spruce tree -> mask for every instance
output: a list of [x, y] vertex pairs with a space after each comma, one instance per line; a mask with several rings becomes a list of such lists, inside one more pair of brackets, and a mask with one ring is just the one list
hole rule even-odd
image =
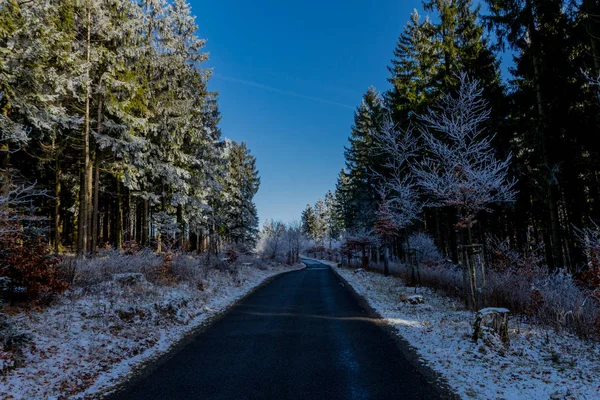
[[375, 194], [376, 182], [375, 175], [384, 173], [382, 158], [374, 150], [374, 131], [378, 129], [385, 113], [382, 97], [374, 87], [370, 87], [363, 97], [362, 103], [357, 109], [354, 116], [354, 124], [351, 129], [350, 144], [345, 150], [346, 167], [350, 184], [349, 201], [356, 212], [355, 219], [356, 227], [365, 229], [371, 227], [374, 221], [377, 208], [378, 200]]

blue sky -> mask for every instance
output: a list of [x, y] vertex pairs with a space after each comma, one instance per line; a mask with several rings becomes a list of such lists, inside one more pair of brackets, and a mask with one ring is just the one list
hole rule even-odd
[[266, 218], [288, 221], [298, 219], [307, 202], [312, 204], [328, 190], [334, 189], [338, 173], [344, 165], [343, 151], [353, 122], [353, 113], [363, 94], [371, 84], [382, 91], [388, 88], [386, 67], [390, 61], [396, 40], [414, 7], [421, 11], [421, 1], [383, 0], [368, 2], [363, 0], [297, 1], [280, 0], [276, 1], [190, 0], [199, 28], [199, 36], [208, 39], [207, 50], [211, 54], [207, 66], [215, 69], [210, 88], [219, 92], [219, 104], [223, 116], [221, 127], [225, 137], [238, 141], [246, 141], [255, 156], [262, 180], [260, 189], [255, 199], [262, 224]]

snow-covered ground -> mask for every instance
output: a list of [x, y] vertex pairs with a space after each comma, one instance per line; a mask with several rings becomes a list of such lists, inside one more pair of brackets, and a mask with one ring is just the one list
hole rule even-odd
[[463, 399], [537, 399], [600, 399], [600, 344], [581, 340], [564, 332], [557, 332], [517, 322], [517, 317], [510, 320], [510, 346], [506, 349], [491, 335], [475, 344], [472, 339], [472, 324], [476, 315], [464, 310], [461, 303], [437, 294], [426, 288], [418, 288], [417, 293], [423, 296], [425, 304], [412, 304], [401, 301], [401, 297], [414, 294], [416, 289], [406, 287], [399, 278], [363, 271], [357, 273], [348, 269], [334, 268], [358, 293], [366, 299], [397, 332], [413, 346], [427, 365], [442, 374]]
[[[260, 269], [254, 266], [243, 266], [238, 268], [239, 273], [233, 278], [229, 273], [214, 271], [210, 273], [199, 288], [185, 283], [169, 286], [155, 286], [143, 279], [139, 282], [124, 284], [115, 280], [104, 282], [82, 291], [71, 292], [60, 299], [55, 305], [37, 312], [22, 313], [12, 318], [14, 323], [32, 335], [32, 341], [25, 349], [18, 368], [4, 371], [0, 376], [0, 399], [30, 399], [81, 398], [104, 392], [120, 382], [142, 364], [165, 352], [193, 330], [207, 322], [209, 318], [221, 312], [270, 277], [292, 269], [281, 265], [265, 265]], [[0, 370], [7, 354], [0, 351]]]

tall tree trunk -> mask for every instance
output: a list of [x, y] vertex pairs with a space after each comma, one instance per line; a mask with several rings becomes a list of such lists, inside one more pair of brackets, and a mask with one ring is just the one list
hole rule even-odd
[[179, 234], [178, 235], [178, 246], [179, 246], [181, 250], [183, 250], [185, 246], [185, 223], [183, 217], [183, 209], [182, 205], [178, 205], [177, 208], [177, 223], [180, 230]]
[[384, 267], [384, 276], [388, 276], [389, 274], [389, 240], [385, 240], [384, 243], [384, 253], [383, 257]]
[[[3, 198], [7, 197], [10, 191], [10, 182], [11, 180], [9, 168], [10, 155], [8, 142], [4, 141], [0, 143], [0, 194]], [[8, 102], [8, 97], [5, 93], [0, 102], [1, 112], [4, 117], [8, 117], [8, 112], [10, 105]], [[6, 209], [9, 205], [8, 202], [3, 202], [0, 206], [2, 210]]]
[[123, 203], [121, 189], [121, 184], [117, 177], [115, 178], [116, 190], [116, 214], [115, 219], [116, 221], [114, 243], [115, 241], [115, 247], [120, 250], [122, 248], [123, 222]]
[[[91, 222], [91, 244], [90, 249], [92, 254], [96, 253], [97, 249], [97, 242], [99, 231], [99, 203], [100, 159], [99, 151], [96, 148], [94, 159], [94, 176], [93, 199]], [[97, 122], [97, 132], [99, 135], [102, 131], [103, 109], [102, 95], [100, 94], [98, 97]]]
[[552, 260], [548, 260], [551, 267], [556, 268], [560, 268], [563, 263], [563, 258], [559, 216], [558, 211], [556, 190], [554, 180], [552, 176], [553, 165], [548, 148], [548, 134], [547, 127], [548, 117], [545, 108], [544, 98], [541, 85], [541, 62], [538, 55], [539, 45], [538, 38], [539, 34], [535, 24], [535, 16], [530, 0], [527, 2], [532, 13], [529, 17], [529, 32], [531, 39], [533, 69], [534, 71], [534, 82], [538, 112], [540, 119], [538, 126], [538, 133], [541, 146], [543, 162], [547, 175], [544, 180], [551, 228], [551, 236]]
[[57, 156], [55, 159], [55, 199], [54, 222], [54, 248], [57, 255], [62, 249], [62, 237], [63, 229], [61, 215], [62, 210], [61, 209], [62, 183], [62, 170], [60, 164], [59, 158]]
[[94, 166], [94, 178], [93, 201], [92, 223], [91, 236], [91, 253], [94, 254], [97, 252], [97, 242], [99, 235], [99, 197], [100, 175], [100, 156], [96, 154]]
[[104, 206], [103, 227], [103, 241], [106, 243], [110, 242], [111, 238], [110, 216], [111, 212], [111, 199], [106, 197], [108, 196], [106, 195], [102, 197], [104, 197], [104, 202], [105, 208]]
[[93, 191], [94, 187], [93, 182], [93, 176], [96, 154], [95, 150], [90, 152], [90, 159], [88, 163], [88, 169], [86, 173], [87, 185], [87, 195], [86, 195], [88, 203], [86, 208], [87, 210], [87, 217], [88, 247], [87, 249], [88, 253], [91, 253], [91, 249], [92, 237], [94, 235], [92, 218], [93, 218], [94, 205], [93, 204]]
[[142, 227], [143, 205], [143, 200], [139, 199], [138, 199], [136, 203], [136, 214], [135, 235], [135, 239], [137, 243], [142, 244]]
[[128, 201], [130, 205], [129, 222], [129, 234], [130, 240], [135, 241], [136, 216], [137, 211], [137, 207], [138, 205], [134, 198], [131, 194], [131, 190], [129, 188], [128, 191]]
[[131, 241], [130, 232], [131, 232], [130, 227], [130, 217], [132, 208], [130, 200], [131, 198], [130, 194], [129, 189], [121, 185], [121, 193], [123, 205], [122, 223], [122, 227], [123, 231], [122, 241]]
[[[78, 231], [77, 250], [78, 254], [84, 254], [87, 249], [88, 221], [88, 207], [89, 199], [88, 194], [89, 190], [88, 186], [89, 152], [90, 116], [90, 103], [91, 89], [89, 81], [86, 86], [85, 116], [84, 117], [84, 128], [82, 132], [82, 144], [83, 148], [80, 169], [80, 182], [79, 199], [78, 222]], [[87, 31], [86, 58], [88, 66], [87, 75], [88, 81], [90, 78], [89, 64], [91, 60], [91, 7], [88, 6], [87, 15]]]
[[143, 246], [147, 246], [149, 245], [148, 241], [149, 237], [148, 238], [149, 232], [148, 220], [149, 216], [149, 203], [147, 199], [143, 199], [142, 216], [142, 230], [141, 234], [142, 240], [142, 244]]

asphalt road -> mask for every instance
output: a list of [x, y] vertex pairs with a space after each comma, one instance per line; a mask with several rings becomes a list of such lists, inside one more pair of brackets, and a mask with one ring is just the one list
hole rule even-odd
[[426, 380], [403, 355], [394, 339], [379, 326], [360, 305], [354, 296], [327, 266], [307, 260], [308, 268], [281, 275], [240, 302], [208, 328], [197, 335], [190, 343], [112, 396], [112, 400], [123, 399], [389, 399], [439, 399], [441, 392]]

